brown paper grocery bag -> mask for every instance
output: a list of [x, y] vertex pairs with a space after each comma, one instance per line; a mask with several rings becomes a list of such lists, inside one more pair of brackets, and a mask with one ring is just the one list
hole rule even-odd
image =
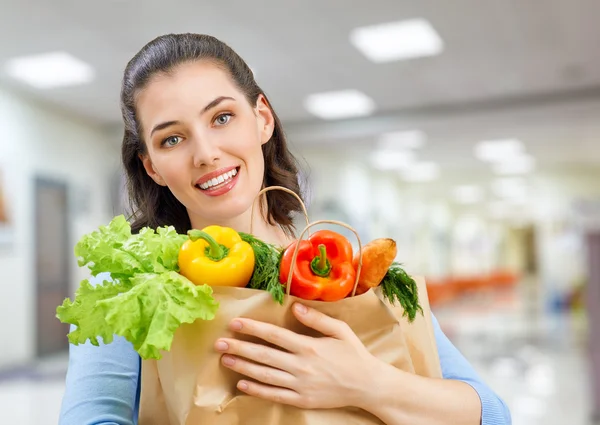
[[305, 301], [292, 296], [286, 296], [284, 305], [276, 304], [268, 292], [244, 288], [214, 287], [214, 297], [221, 304], [213, 321], [199, 321], [181, 326], [175, 334], [171, 350], [163, 353], [161, 360], [146, 360], [142, 362], [141, 394], [139, 425], [323, 425], [382, 424], [379, 419], [360, 409], [348, 408], [321, 410], [305, 410], [252, 397], [238, 391], [235, 385], [242, 376], [222, 366], [221, 357], [213, 348], [217, 338], [234, 337], [260, 342], [246, 336], [231, 333], [227, 326], [233, 318], [244, 317], [267, 322], [307, 335], [317, 336], [317, 332], [301, 325], [291, 312], [292, 303], [299, 301], [337, 319], [343, 320], [350, 326], [370, 352], [380, 359], [402, 370], [424, 376], [441, 378], [441, 370], [433, 330], [425, 283], [422, 278], [417, 278], [420, 300], [423, 310], [411, 324], [402, 315], [403, 309], [384, 300], [378, 287], [366, 293], [334, 302]]

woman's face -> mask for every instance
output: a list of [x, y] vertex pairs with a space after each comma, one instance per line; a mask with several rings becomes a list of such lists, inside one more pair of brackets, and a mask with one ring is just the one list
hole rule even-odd
[[137, 112], [142, 128], [142, 136], [148, 150], [142, 159], [146, 170], [156, 183], [168, 187], [174, 195], [187, 209], [194, 227], [228, 222], [248, 211], [262, 186], [264, 173], [264, 160], [261, 146], [270, 140], [274, 127], [273, 115], [263, 96], [259, 96], [257, 105], [250, 105], [243, 94], [234, 84], [227, 72], [212, 63], [204, 61], [180, 65], [172, 73], [155, 76], [137, 97]]

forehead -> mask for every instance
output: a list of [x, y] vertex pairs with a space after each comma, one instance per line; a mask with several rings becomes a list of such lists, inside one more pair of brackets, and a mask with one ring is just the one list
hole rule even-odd
[[176, 113], [193, 105], [196, 113], [208, 103], [220, 96], [230, 96], [239, 100], [240, 93], [227, 72], [222, 68], [213, 63], [207, 61], [184, 63], [177, 66], [169, 73], [161, 73], [152, 77], [144, 88], [138, 93], [136, 101], [136, 109], [142, 122], [155, 119], [157, 115], [162, 117], [163, 114]]

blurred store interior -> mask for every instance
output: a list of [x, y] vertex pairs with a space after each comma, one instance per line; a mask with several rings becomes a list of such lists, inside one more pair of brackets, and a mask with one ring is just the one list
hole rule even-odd
[[411, 273], [427, 278], [430, 303], [444, 331], [487, 381], [509, 404], [515, 425], [592, 425], [600, 412], [600, 84], [599, 26], [600, 2], [592, 0], [504, 1], [455, 0], [451, 2], [375, 0], [371, 2], [235, 0], [220, 4], [177, 0], [171, 2], [118, 0], [104, 2], [3, 0], [0, 15], [0, 208], [0, 341], [0, 404], [6, 424], [57, 424], [66, 371], [66, 327], [55, 319], [55, 307], [72, 294], [87, 271], [78, 267], [72, 250], [79, 237], [124, 211], [123, 181], [119, 164], [122, 133], [119, 99], [121, 76], [126, 63], [146, 42], [163, 33], [199, 32], [214, 35], [231, 45], [248, 62], [282, 120], [290, 143], [302, 162], [310, 219], [335, 219], [351, 224], [365, 240], [386, 236], [398, 241], [398, 259]]

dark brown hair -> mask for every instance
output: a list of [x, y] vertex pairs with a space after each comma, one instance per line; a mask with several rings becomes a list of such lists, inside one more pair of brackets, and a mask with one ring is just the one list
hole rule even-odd
[[[156, 74], [172, 72], [177, 65], [195, 61], [208, 60], [224, 68], [252, 106], [256, 105], [259, 95], [266, 96], [255, 80], [252, 71], [240, 56], [226, 44], [212, 36], [197, 34], [170, 34], [156, 38], [143, 47], [129, 62], [124, 73], [121, 94], [121, 107], [125, 129], [122, 145], [122, 160], [127, 178], [127, 186], [132, 217], [132, 231], [137, 232], [144, 226], [155, 228], [167, 225], [173, 225], [179, 233], [184, 233], [191, 228], [189, 217], [186, 209], [175, 197], [167, 187], [160, 186], [149, 177], [138, 155], [146, 153], [146, 146], [141, 136], [140, 123], [136, 115], [136, 96]], [[271, 140], [262, 146], [265, 163], [264, 187], [277, 185], [285, 187], [300, 195], [297, 162], [288, 149], [281, 123], [267, 99], [274, 117], [274, 130]], [[278, 224], [290, 235], [293, 231], [293, 214], [302, 210], [298, 200], [282, 191], [270, 191], [266, 193], [267, 203], [267, 219], [270, 224]]]

